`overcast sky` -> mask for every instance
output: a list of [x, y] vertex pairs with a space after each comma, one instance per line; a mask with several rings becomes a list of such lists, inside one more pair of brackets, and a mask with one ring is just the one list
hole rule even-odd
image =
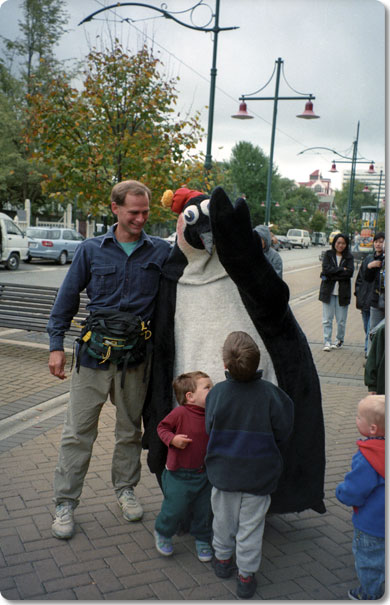
[[[315, 146], [329, 147], [350, 157], [358, 121], [360, 121], [359, 156], [382, 164], [385, 158], [385, 26], [388, 16], [389, 1], [367, 0], [220, 0], [220, 27], [239, 26], [237, 30], [220, 32], [218, 38], [217, 75], [212, 156], [219, 160], [228, 159], [235, 143], [244, 140], [259, 146], [269, 155], [270, 147], [273, 101], [248, 101], [248, 110], [256, 119], [243, 121], [230, 118], [238, 109], [240, 95], [253, 93], [265, 85], [271, 76], [278, 56], [284, 60], [284, 73], [288, 83], [294, 90], [315, 95], [314, 110], [321, 117], [317, 120], [302, 120], [294, 117], [304, 110], [305, 100], [279, 101], [274, 157], [274, 162], [283, 176], [304, 182], [312, 171], [320, 169], [324, 177], [332, 177], [332, 186], [340, 187], [340, 178], [328, 173], [334, 155], [329, 152], [297, 154], [304, 149]], [[126, 6], [102, 13], [97, 20], [78, 27], [80, 20], [102, 7], [115, 4], [114, 0], [62, 0], [70, 15], [69, 33], [64, 36], [58, 50], [61, 58], [82, 58], [89, 49], [107, 35], [107, 18], [113, 31], [130, 50], [137, 51], [146, 35], [171, 76], [180, 76], [178, 109], [183, 112], [196, 109], [201, 111], [203, 126], [207, 128], [209, 93], [209, 82], [213, 45], [211, 34], [191, 30], [158, 16], [156, 11]], [[21, 0], [0, 0], [0, 35], [15, 37], [18, 32], [17, 23], [20, 13]], [[195, 4], [195, 0], [167, 0], [168, 11], [181, 11]], [[196, 25], [204, 26], [211, 12], [201, 6], [192, 14]], [[279, 95], [288, 96], [296, 95], [281, 78]], [[258, 96], [274, 96], [275, 77]], [[177, 17], [190, 24], [190, 14], [182, 13]], [[135, 19], [132, 24], [119, 22], [124, 17]], [[161, 2], [144, 0], [150, 5], [161, 7]], [[216, 0], [205, 0], [213, 9]], [[206, 152], [206, 136], [201, 149]]]

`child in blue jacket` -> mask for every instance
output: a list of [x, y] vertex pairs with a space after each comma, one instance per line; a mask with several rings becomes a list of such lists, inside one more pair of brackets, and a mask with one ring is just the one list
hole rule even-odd
[[357, 444], [359, 449], [352, 459], [352, 469], [345, 477], [344, 481], [336, 487], [336, 496], [342, 503], [353, 507], [352, 521], [354, 526], [354, 533], [352, 549], [355, 559], [355, 566], [360, 586], [349, 591], [348, 595], [351, 600], [373, 600], [380, 599], [384, 593], [383, 585], [385, 577], [385, 395], [369, 395], [359, 402], [356, 424], [359, 431], [366, 439], [358, 439]]

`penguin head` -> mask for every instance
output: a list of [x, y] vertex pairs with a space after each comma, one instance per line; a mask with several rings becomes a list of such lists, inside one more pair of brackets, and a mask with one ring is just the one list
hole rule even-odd
[[184, 238], [188, 245], [199, 250], [204, 250], [211, 256], [213, 249], [213, 239], [209, 215], [209, 211], [210, 197], [198, 191], [190, 190], [184, 187], [179, 189], [174, 193], [170, 190], [164, 193], [162, 200], [164, 206], [170, 206], [175, 213], [179, 214], [179, 218], [177, 224], [177, 239], [180, 247], [180, 241]]

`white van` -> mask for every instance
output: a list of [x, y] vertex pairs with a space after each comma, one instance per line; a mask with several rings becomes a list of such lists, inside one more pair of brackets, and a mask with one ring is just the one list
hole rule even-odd
[[289, 229], [287, 233], [287, 237], [291, 242], [292, 246], [294, 247], [298, 246], [302, 248], [308, 248], [311, 243], [309, 232], [305, 230], [299, 229]]
[[14, 270], [18, 269], [21, 260], [27, 259], [28, 255], [28, 238], [8, 215], [0, 212], [0, 264], [5, 266], [8, 270]]

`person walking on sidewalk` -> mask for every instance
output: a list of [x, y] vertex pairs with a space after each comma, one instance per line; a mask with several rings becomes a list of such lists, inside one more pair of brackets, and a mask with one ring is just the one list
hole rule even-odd
[[[322, 265], [321, 280], [319, 299], [323, 304], [323, 315], [324, 351], [329, 351], [333, 348], [337, 349], [341, 347], [344, 341], [348, 308], [351, 298], [351, 280], [354, 270], [354, 260], [349, 248], [349, 239], [347, 235], [339, 233], [334, 238], [331, 245], [331, 249], [325, 252]], [[332, 345], [332, 336], [333, 320], [335, 316], [337, 327], [336, 340]]]
[[[378, 323], [384, 319], [385, 315], [385, 234], [382, 232], [378, 232], [375, 237], [378, 243], [375, 247], [376, 254], [375, 254], [373, 259], [367, 264], [364, 275], [365, 279], [373, 285], [372, 295], [370, 303], [370, 330], [372, 330]], [[382, 244], [380, 249], [380, 243]]]
[[[86, 289], [90, 302], [87, 306], [92, 318], [100, 313], [99, 323], [103, 314], [106, 327], [119, 322], [126, 327], [134, 322], [138, 334], [152, 317], [161, 269], [170, 251], [170, 245], [160, 238], [147, 235], [143, 229], [149, 216], [151, 192], [145, 185], [132, 179], [114, 185], [111, 194], [111, 208], [118, 220], [106, 234], [83, 241], [78, 247], [52, 310], [47, 329], [50, 337], [49, 367], [51, 374], [61, 379], [66, 378], [65, 370], [64, 335], [79, 307], [80, 292]], [[98, 430], [98, 420], [101, 409], [109, 396], [116, 409], [115, 443], [112, 462], [112, 480], [118, 503], [126, 520], [135, 521], [142, 518], [143, 510], [133, 491], [140, 478], [141, 430], [141, 415], [148, 382], [149, 362], [141, 342], [142, 336], [137, 337], [136, 346], [140, 352], [127, 369], [126, 356], [121, 360], [122, 348], [115, 363], [105, 357], [97, 358], [96, 349], [99, 342], [92, 329], [83, 337], [84, 344], [79, 348], [78, 367], [72, 373], [69, 400], [54, 479], [54, 500], [56, 507], [52, 533], [58, 539], [70, 539], [74, 533], [74, 510], [78, 504]], [[104, 338], [110, 338], [109, 329]], [[111, 347], [106, 353], [111, 355]]]
[[208, 480], [204, 463], [208, 439], [205, 429], [205, 400], [212, 386], [211, 378], [204, 372], [198, 371], [180, 374], [172, 383], [179, 406], [174, 408], [158, 425], [157, 430], [159, 437], [168, 448], [166, 467], [162, 475], [162, 486], [164, 497], [161, 509], [155, 523], [155, 543], [157, 551], [166, 557], [173, 554], [172, 536], [176, 533], [181, 523], [186, 522], [191, 510], [191, 518], [189, 531], [195, 538], [197, 554], [200, 561], [205, 562], [212, 560], [211, 538], [212, 530], [211, 522], [212, 516], [210, 500], [211, 486]]
[[374, 286], [374, 283], [366, 280], [365, 275], [368, 264], [375, 260], [383, 260], [383, 248], [385, 236], [384, 232], [378, 232], [374, 237], [374, 255], [370, 254], [361, 263], [355, 282], [355, 289], [354, 294], [356, 297], [356, 308], [361, 310], [362, 317], [365, 334], [365, 344], [364, 348], [365, 352], [365, 357], [367, 358], [369, 348], [370, 316], [370, 309]]
[[384, 595], [385, 565], [385, 395], [369, 395], [359, 402], [356, 423], [358, 430], [365, 439], [357, 440], [358, 452], [352, 457], [352, 469], [345, 477], [344, 481], [336, 487], [336, 496], [343, 504], [353, 507], [352, 521], [354, 526], [354, 534], [352, 548], [355, 559], [355, 567], [360, 585], [356, 588], [349, 590], [348, 595], [351, 600], [378, 600]]
[[213, 523], [213, 545], [215, 553], [212, 563], [217, 577], [228, 578], [236, 569], [233, 559], [234, 550], [238, 567], [237, 594], [240, 598], [252, 598], [258, 585], [254, 574], [260, 568], [265, 517], [271, 502], [270, 494], [276, 490], [283, 466], [280, 449], [286, 445], [293, 426], [294, 409], [292, 400], [283, 390], [262, 378], [262, 372], [258, 370], [260, 355], [259, 347], [247, 332], [236, 331], [229, 334], [224, 342], [222, 355], [227, 379], [213, 387], [206, 399], [206, 431], [210, 435], [205, 462], [208, 476], [212, 486], [211, 504], [214, 516]]

